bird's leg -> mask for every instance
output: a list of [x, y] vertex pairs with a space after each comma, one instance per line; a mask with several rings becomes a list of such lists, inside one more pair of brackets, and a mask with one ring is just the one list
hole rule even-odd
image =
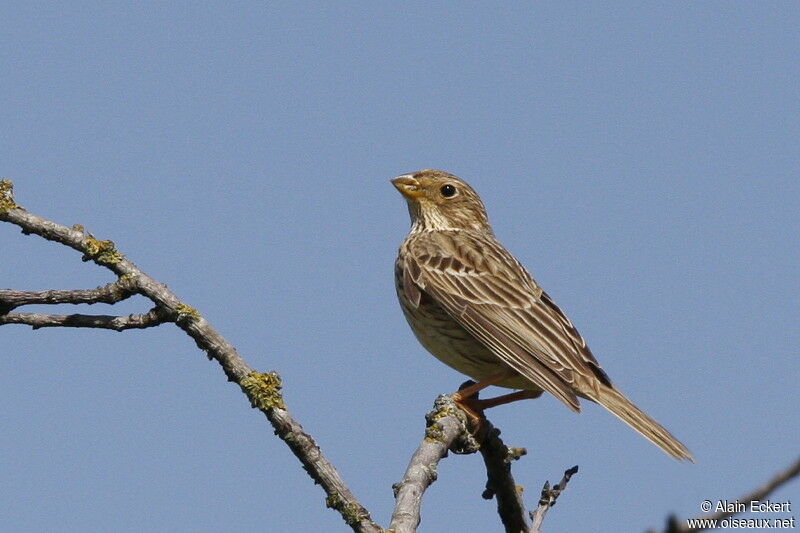
[[543, 391], [523, 390], [512, 393], [510, 393], [493, 398], [481, 400], [477, 400], [477, 402], [481, 410], [482, 410], [517, 401], [527, 399], [532, 399], [537, 398], [543, 394]]
[[456, 403], [460, 403], [473, 396], [477, 396], [479, 392], [487, 387], [500, 382], [515, 375], [514, 371], [508, 370], [503, 372], [490, 376], [477, 382], [468, 381], [463, 384], [456, 393], [452, 394], [452, 398]]
[[454, 402], [466, 413], [475, 435], [479, 432], [484, 416], [483, 411], [484, 407], [478, 397], [478, 393], [485, 388], [489, 386], [500, 382], [516, 374], [510, 369], [509, 370], [490, 376], [477, 382], [467, 381], [459, 388], [459, 390], [451, 395]]

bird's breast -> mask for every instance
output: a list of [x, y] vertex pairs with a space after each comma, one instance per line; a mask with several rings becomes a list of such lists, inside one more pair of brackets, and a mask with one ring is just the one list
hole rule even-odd
[[395, 271], [395, 282], [398, 299], [404, 314], [413, 332], [424, 348], [441, 361], [460, 372], [478, 380], [503, 371], [506, 367], [500, 360], [456, 321], [429, 295], [422, 288], [418, 306], [414, 305], [409, 298], [404, 287], [404, 275], [402, 258], [398, 258]]

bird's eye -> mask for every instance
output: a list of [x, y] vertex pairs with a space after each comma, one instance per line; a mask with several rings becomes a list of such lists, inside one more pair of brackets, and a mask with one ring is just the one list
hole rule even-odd
[[440, 189], [441, 194], [445, 197], [449, 198], [455, 195], [457, 191], [457, 190], [453, 185], [449, 184], [444, 184]]

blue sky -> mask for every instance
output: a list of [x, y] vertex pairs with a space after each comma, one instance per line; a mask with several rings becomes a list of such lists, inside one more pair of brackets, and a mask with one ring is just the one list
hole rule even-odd
[[[668, 513], [697, 516], [700, 502], [740, 496], [797, 456], [800, 419], [798, 402], [800, 175], [800, 5], [788, 2], [458, 4], [336, 3], [110, 3], [24, 3], [0, 7], [0, 176], [14, 180], [18, 204], [63, 224], [81, 223], [97, 237], [113, 239], [128, 257], [204, 314], [256, 369], [281, 372], [289, 409], [316, 439], [379, 524], [388, 525], [393, 490], [423, 433], [425, 414], [437, 394], [454, 390], [463, 378], [428, 355], [411, 335], [394, 297], [393, 257], [410, 224], [403, 201], [387, 180], [425, 166], [446, 169], [470, 182], [483, 197], [496, 233], [574, 321], [617, 386], [690, 446], [698, 464], [677, 464], [596, 405], [575, 416], [551, 397], [514, 404], [489, 413], [508, 444], [529, 448], [513, 470], [533, 507], [542, 483], [576, 463], [581, 469], [544, 523], [548, 531], [638, 531], [661, 524]], [[0, 331], [0, 481], [0, 529], [11, 531], [343, 531], [347, 529], [262, 417], [177, 327], [122, 333], [5, 326]], [[64, 248], [0, 224], [0, 288], [90, 288], [111, 281], [110, 274]], [[494, 503], [479, 499], [486, 478], [479, 456], [445, 459], [425, 500], [421, 531], [497, 531]], [[116, 308], [63, 308], [60, 312], [133, 313], [150, 309], [136, 298]], [[776, 501], [797, 497], [797, 482], [773, 495]]]

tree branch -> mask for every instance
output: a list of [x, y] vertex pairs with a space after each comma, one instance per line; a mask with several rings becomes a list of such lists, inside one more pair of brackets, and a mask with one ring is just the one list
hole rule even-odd
[[0, 325], [9, 324], [19, 324], [28, 325], [35, 329], [51, 327], [98, 328], [119, 331], [130, 329], [144, 329], [157, 326], [163, 323], [176, 321], [174, 315], [162, 309], [155, 307], [145, 314], [133, 314], [126, 316], [94, 315], [75, 314], [67, 315], [44, 314], [38, 313], [9, 313], [0, 315]]
[[94, 289], [76, 290], [19, 291], [15, 290], [0, 290], [0, 313], [7, 313], [20, 306], [36, 304], [86, 304], [103, 303], [112, 304], [126, 299], [135, 294], [135, 287], [129, 278], [123, 277], [112, 283]]
[[557, 499], [563, 490], [565, 490], [568, 483], [571, 478], [578, 470], [578, 466], [575, 466], [565, 471], [564, 475], [559, 483], [550, 488], [549, 481], [545, 482], [541, 492], [541, 496], [536, 510], [531, 513], [532, 524], [530, 529], [530, 533], [540, 533], [541, 525], [544, 518], [548, 510], [555, 505]]
[[505, 528], [506, 533], [528, 532], [527, 515], [522, 496], [522, 487], [517, 486], [511, 473], [511, 462], [518, 459], [528, 452], [523, 448], [508, 448], [500, 438], [500, 430], [492, 426], [490, 422], [485, 420], [487, 435], [482, 444], [480, 449], [487, 471], [487, 478], [486, 489], [482, 495], [484, 499], [496, 498], [498, 513]]
[[424, 491], [437, 479], [437, 463], [447, 455], [449, 448], [458, 453], [466, 453], [477, 450], [476, 444], [467, 430], [465, 415], [456, 405], [449, 395], [441, 395], [434, 401], [434, 408], [426, 417], [428, 423], [424, 439], [411, 458], [402, 481], [393, 486], [396, 502], [389, 529], [395, 533], [414, 533], [420, 522], [420, 509]]
[[[262, 411], [273, 426], [277, 435], [286, 443], [313, 479], [322, 486], [327, 495], [326, 504], [338, 511], [349, 526], [357, 533], [378, 533], [381, 529], [370, 518], [366, 509], [357, 501], [335, 468], [324, 456], [312, 437], [305, 433], [287, 410], [280, 391], [280, 377], [274, 373], [264, 374], [254, 371], [230, 344], [194, 309], [182, 301], [164, 285], [155, 281], [117, 251], [112, 241], [102, 241], [85, 234], [82, 227], [66, 227], [28, 212], [16, 204], [12, 192], [12, 183], [8, 180], [0, 180], [0, 220], [19, 226], [24, 234], [36, 234], [48, 240], [60, 243], [83, 253], [83, 261], [91, 261], [112, 271], [121, 279], [126, 279], [132, 289], [150, 299], [158, 311], [174, 318], [175, 323], [196, 341], [197, 345], [221, 365], [229, 381], [235, 381], [248, 397], [252, 406]], [[21, 313], [10, 315], [20, 317]]]

